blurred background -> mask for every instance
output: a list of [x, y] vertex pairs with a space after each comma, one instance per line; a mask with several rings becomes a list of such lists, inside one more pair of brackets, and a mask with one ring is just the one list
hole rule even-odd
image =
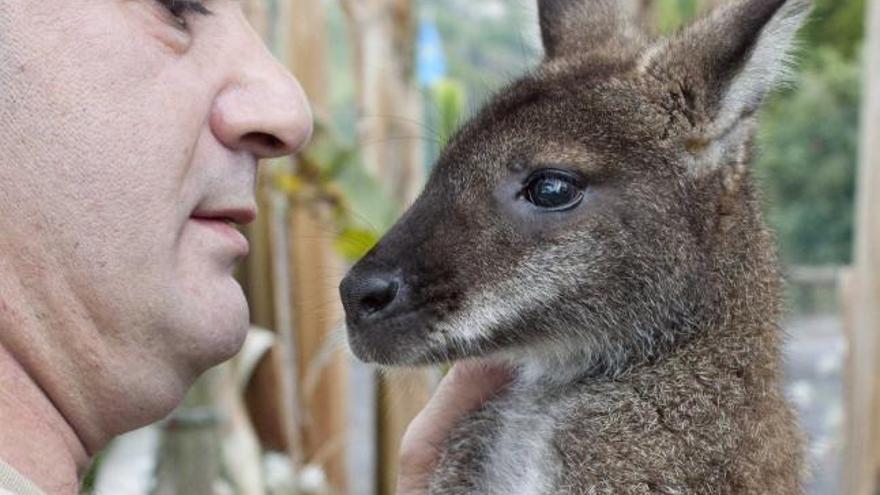
[[[241, 0], [254, 27], [301, 81], [315, 109], [316, 133], [311, 145], [298, 157], [264, 164], [259, 187], [260, 219], [248, 229], [253, 252], [238, 276], [250, 300], [253, 328], [241, 356], [205, 374], [180, 409], [162, 423], [123, 436], [102, 453], [84, 485], [84, 493], [124, 495], [169, 494], [333, 494], [380, 495], [393, 494], [398, 442], [409, 420], [423, 406], [440, 376], [441, 370], [381, 372], [352, 360], [344, 345], [344, 329], [336, 286], [350, 264], [369, 249], [416, 195], [446, 139], [495, 90], [537, 63], [541, 56], [535, 5], [529, 0]], [[805, 31], [792, 83], [775, 94], [762, 114], [757, 171], [765, 192], [767, 219], [777, 233], [788, 282], [786, 389], [809, 436], [809, 494], [876, 494], [880, 454], [880, 385], [877, 360], [880, 325], [880, 265], [871, 265], [880, 249], [880, 225], [872, 214], [880, 209], [880, 5], [865, 6], [876, 0], [817, 0], [815, 15]], [[633, 14], [660, 33], [669, 33], [719, 0], [619, 0], [631, 3]]]

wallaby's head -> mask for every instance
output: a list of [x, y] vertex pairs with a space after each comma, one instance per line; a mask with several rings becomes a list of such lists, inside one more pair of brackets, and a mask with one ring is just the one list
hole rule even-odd
[[[408, 365], [492, 354], [553, 357], [573, 356], [594, 369], [610, 371], [636, 357], [646, 357], [721, 318], [716, 308], [730, 298], [729, 286], [762, 276], [751, 258], [773, 258], [760, 218], [749, 173], [756, 112], [768, 92], [781, 77], [793, 37], [809, 12], [809, 0], [735, 0], [665, 40], [650, 41], [630, 24], [619, 0], [538, 0], [545, 59], [536, 70], [507, 87], [450, 140], [420, 197], [376, 247], [354, 267], [341, 285], [351, 348], [363, 360]], [[755, 287], [772, 285], [772, 281], [756, 280]]]

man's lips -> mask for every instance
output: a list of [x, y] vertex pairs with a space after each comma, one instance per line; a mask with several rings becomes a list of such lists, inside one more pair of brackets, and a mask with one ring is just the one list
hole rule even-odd
[[250, 251], [250, 245], [246, 237], [235, 228], [235, 223], [232, 219], [221, 217], [202, 217], [193, 215], [190, 219], [196, 224], [212, 231], [220, 236], [231, 246], [234, 251], [236, 256], [245, 257]]
[[246, 225], [252, 222], [256, 217], [256, 208], [250, 207], [242, 208], [210, 209], [198, 209], [192, 213], [191, 217], [195, 219], [202, 219], [222, 221], [240, 225]]

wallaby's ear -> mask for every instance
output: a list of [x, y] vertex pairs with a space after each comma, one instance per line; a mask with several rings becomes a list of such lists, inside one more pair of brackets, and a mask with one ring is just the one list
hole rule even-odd
[[811, 11], [811, 0], [737, 0], [716, 9], [713, 13], [670, 38], [660, 42], [646, 52], [640, 66], [647, 75], [676, 89], [680, 109], [694, 125], [694, 131], [687, 144], [698, 165], [719, 166], [732, 154], [740, 154], [750, 138], [750, 118], [758, 109], [767, 94], [785, 77], [795, 35]]
[[538, 8], [542, 40], [544, 46], [546, 59], [550, 60], [571, 55], [583, 56], [592, 52], [630, 48], [631, 42], [640, 38], [640, 34], [633, 20], [633, 12], [629, 12], [623, 0], [538, 0]]

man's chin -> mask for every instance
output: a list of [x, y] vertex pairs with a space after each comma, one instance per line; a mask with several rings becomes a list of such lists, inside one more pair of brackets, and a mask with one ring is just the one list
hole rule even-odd
[[242, 299], [241, 305], [237, 308], [218, 308], [218, 315], [226, 314], [227, 318], [218, 321], [216, 332], [211, 333], [212, 346], [216, 352], [215, 365], [223, 362], [235, 356], [241, 349], [247, 336], [250, 327], [249, 318], [249, 311], [246, 302]]
[[250, 326], [248, 305], [241, 289], [237, 282], [231, 279], [231, 283], [224, 287], [207, 290], [191, 302], [192, 313], [183, 317], [186, 327], [180, 330], [185, 336], [185, 349], [196, 366], [203, 370], [221, 363], [235, 356], [241, 349]]

